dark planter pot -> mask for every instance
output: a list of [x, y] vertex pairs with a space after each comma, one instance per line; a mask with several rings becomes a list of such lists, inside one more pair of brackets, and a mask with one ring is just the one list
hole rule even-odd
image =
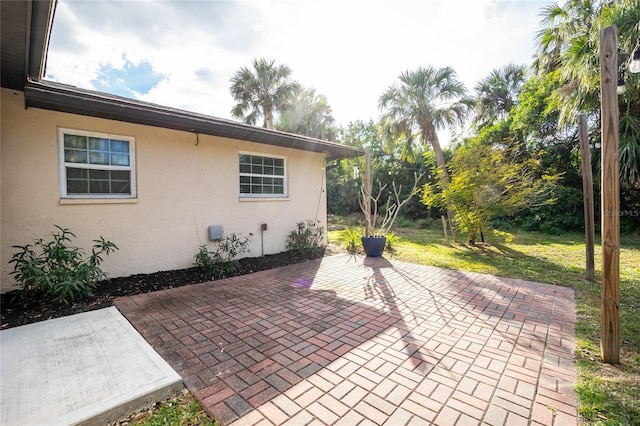
[[378, 257], [382, 256], [386, 243], [386, 236], [376, 236], [370, 237], [363, 236], [361, 239], [364, 250], [367, 256], [374, 257]]

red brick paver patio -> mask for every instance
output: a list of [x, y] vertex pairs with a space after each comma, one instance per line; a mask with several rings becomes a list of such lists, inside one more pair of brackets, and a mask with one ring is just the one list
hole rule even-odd
[[446, 270], [378, 258], [338, 255], [317, 260], [225, 280], [118, 299], [115, 305], [183, 378], [185, 383], [210, 414], [226, 425], [387, 424], [486, 425], [551, 424], [566, 425], [577, 424], [573, 363], [575, 307], [572, 289], [481, 274]]

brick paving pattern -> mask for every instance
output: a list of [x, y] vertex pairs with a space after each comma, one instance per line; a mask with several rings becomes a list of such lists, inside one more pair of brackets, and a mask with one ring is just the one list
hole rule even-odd
[[366, 258], [343, 254], [240, 277], [117, 299], [116, 306], [170, 365], [182, 376], [187, 387], [201, 401], [206, 411], [226, 425], [355, 425], [359, 424], [510, 425], [571, 425], [577, 423], [573, 362], [575, 307], [572, 289], [475, 273], [453, 271], [376, 258]]

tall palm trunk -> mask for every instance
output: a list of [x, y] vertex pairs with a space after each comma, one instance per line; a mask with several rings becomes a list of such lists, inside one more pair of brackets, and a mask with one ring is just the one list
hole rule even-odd
[[262, 105], [263, 113], [265, 121], [265, 128], [273, 130], [273, 103], [270, 98], [268, 93], [264, 93], [262, 96]]
[[[435, 154], [438, 173], [438, 179], [440, 179], [441, 185], [443, 188], [450, 183], [450, 177], [447, 169], [443, 152], [434, 126], [432, 122], [420, 123], [423, 139], [429, 142]], [[455, 213], [451, 207], [451, 203], [447, 200], [447, 215], [453, 239], [457, 241], [455, 230], [455, 222], [454, 217]]]
[[265, 108], [264, 112], [266, 128], [269, 129], [273, 130], [273, 113], [271, 109], [269, 109]]

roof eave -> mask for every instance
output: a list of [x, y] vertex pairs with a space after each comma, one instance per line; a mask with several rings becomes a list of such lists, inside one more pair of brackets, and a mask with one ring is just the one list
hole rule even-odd
[[0, 47], [2, 70], [0, 77], [0, 86], [17, 90], [23, 90], [26, 79], [39, 80], [44, 76], [52, 24], [56, 6], [56, 0], [0, 1], [0, 31], [2, 35], [0, 39]]
[[328, 160], [363, 156], [363, 151], [355, 148], [321, 140], [257, 127], [181, 110], [174, 109], [105, 94], [60, 85], [29, 81], [25, 86], [25, 107], [32, 107], [139, 124], [241, 140], [326, 154]]
[[57, 0], [49, 0], [47, 1], [38, 1], [32, 2], [31, 23], [31, 31], [29, 35], [29, 48], [27, 70], [27, 76], [34, 80], [39, 80], [44, 77], [46, 69], [46, 64], [51, 31], [57, 3]]

